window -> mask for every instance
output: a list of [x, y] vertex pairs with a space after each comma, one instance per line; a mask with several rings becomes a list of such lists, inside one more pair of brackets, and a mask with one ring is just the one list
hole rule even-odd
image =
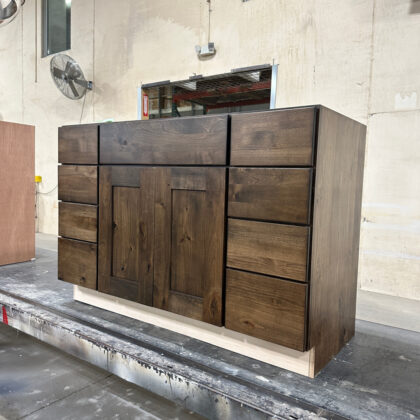
[[[230, 73], [204, 77], [200, 76], [193, 76], [186, 80], [173, 82], [169, 81], [146, 84], [142, 85], [142, 109], [140, 119], [150, 119], [211, 114], [269, 109], [272, 90], [273, 88], [272, 81], [273, 67], [269, 65], [262, 65], [245, 68], [233, 69]], [[143, 108], [147, 109], [145, 113]]]
[[71, 48], [71, 33], [70, 29], [71, 19], [71, 0], [43, 0], [42, 5], [42, 21], [43, 57], [60, 52], [65, 51]]

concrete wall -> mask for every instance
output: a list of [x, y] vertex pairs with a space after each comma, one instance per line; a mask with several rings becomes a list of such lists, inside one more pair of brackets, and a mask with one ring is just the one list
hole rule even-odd
[[417, 97], [420, 93], [420, 14], [412, 13], [415, 1], [403, 0], [248, 0], [212, 0], [210, 39], [216, 43], [217, 55], [210, 60], [198, 61], [193, 46], [206, 42], [208, 34], [208, 6], [206, 0], [122, 0], [117, 4], [110, 0], [72, 0], [72, 48], [68, 53], [80, 63], [87, 78], [94, 80], [94, 91], [81, 101], [71, 101], [58, 92], [49, 76], [49, 58], [40, 58], [41, 0], [28, 0], [17, 20], [0, 30], [0, 119], [36, 124], [36, 172], [43, 176], [39, 201], [39, 231], [57, 233], [57, 140], [57, 126], [64, 124], [98, 121], [108, 118], [124, 120], [137, 118], [137, 85], [154, 81], [184, 79], [193, 74], [209, 75], [226, 72], [233, 68], [274, 62], [279, 64], [278, 107], [321, 103], [368, 125], [368, 136], [361, 243], [360, 285], [363, 289], [412, 298], [420, 300], [420, 186], [420, 105]]

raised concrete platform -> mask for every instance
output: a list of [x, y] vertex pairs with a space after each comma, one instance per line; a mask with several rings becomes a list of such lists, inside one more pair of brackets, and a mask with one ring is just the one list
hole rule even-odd
[[398, 419], [415, 418], [420, 415], [420, 402], [418, 398], [420, 370], [420, 334], [362, 321], [357, 322], [356, 336], [328, 366], [313, 380], [173, 332], [72, 300], [73, 286], [56, 280], [56, 252], [41, 244], [44, 248], [37, 248], [37, 261], [0, 267], [0, 305], [4, 306], [9, 324], [14, 327], [156, 393], [208, 418], [220, 419], [315, 418], [363, 418], [370, 419], [389, 418]]

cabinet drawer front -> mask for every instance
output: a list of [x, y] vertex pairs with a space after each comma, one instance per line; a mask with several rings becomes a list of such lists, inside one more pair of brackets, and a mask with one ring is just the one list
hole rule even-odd
[[59, 236], [91, 242], [97, 242], [97, 206], [88, 205], [63, 202], [59, 202]]
[[306, 282], [309, 227], [293, 226], [253, 221], [229, 219], [228, 224], [228, 237], [227, 266], [229, 267], [301, 281]]
[[58, 238], [58, 278], [71, 283], [96, 290], [97, 278], [97, 245], [95, 244], [68, 239]]
[[248, 168], [231, 168], [229, 172], [229, 192], [228, 215], [234, 217], [294, 223], [309, 224], [310, 197], [312, 173], [312, 169]]
[[280, 279], [228, 269], [226, 279], [226, 328], [301, 351], [305, 351], [306, 285]]
[[58, 128], [58, 160], [60, 163], [73, 164], [98, 164], [98, 124], [90, 124], [88, 125], [67, 126]]
[[89, 204], [97, 204], [98, 187], [97, 184], [97, 166], [86, 166], [64, 165], [58, 167], [58, 200]]
[[252, 113], [236, 114], [232, 115], [231, 130], [231, 165], [242, 166], [311, 166], [313, 157], [313, 139], [315, 108], [302, 108], [298, 109], [291, 109]]
[[162, 164], [175, 165], [180, 164], [185, 165], [189, 164], [200, 165], [226, 165], [227, 131], [228, 116], [207, 116], [202, 117], [123, 122], [102, 125], [100, 132], [100, 162], [106, 164]]

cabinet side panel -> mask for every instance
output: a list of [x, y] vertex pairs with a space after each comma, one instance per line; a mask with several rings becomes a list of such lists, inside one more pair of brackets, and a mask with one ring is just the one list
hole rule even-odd
[[354, 336], [360, 226], [361, 205], [366, 127], [331, 110], [321, 107], [319, 117], [318, 145], [316, 167], [313, 225], [309, 328], [309, 339], [310, 347], [315, 347], [314, 373], [316, 373]]

